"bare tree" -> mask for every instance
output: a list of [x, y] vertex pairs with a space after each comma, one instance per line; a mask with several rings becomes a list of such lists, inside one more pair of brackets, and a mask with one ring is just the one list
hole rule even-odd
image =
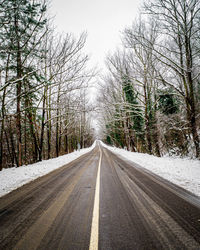
[[[42, 8], [37, 16], [42, 23], [38, 24], [41, 29], [37, 26], [37, 22], [33, 22], [35, 25], [35, 29], [27, 24], [26, 28], [32, 33], [25, 38], [18, 35], [19, 47], [15, 47], [15, 50], [4, 49], [1, 61], [0, 91], [3, 95], [0, 99], [2, 110], [0, 114], [0, 134], [1, 140], [0, 147], [0, 167], [18, 165], [32, 163], [43, 159], [70, 152], [77, 148], [77, 143], [80, 142], [82, 147], [90, 145], [93, 136], [88, 113], [89, 110], [86, 97], [88, 88], [91, 80], [94, 75], [94, 71], [88, 69], [87, 64], [89, 58], [83, 51], [87, 36], [85, 32], [76, 38], [73, 34], [61, 35], [55, 34], [54, 28], [50, 24], [46, 25], [46, 20], [42, 20], [46, 8], [42, 4]], [[19, 0], [16, 0], [16, 18], [24, 14], [24, 21], [26, 18], [25, 7], [20, 5]], [[7, 37], [2, 46], [8, 46], [8, 42], [11, 37]], [[35, 10], [41, 1], [37, 1], [30, 2], [36, 5]], [[9, 43], [14, 46], [17, 40]], [[15, 127], [15, 118], [17, 122], [17, 130]], [[16, 59], [16, 66], [13, 65], [14, 59]], [[6, 26], [3, 26], [6, 32]], [[20, 68], [20, 74], [17, 73]], [[17, 94], [15, 93], [17, 85]], [[51, 146], [55, 143], [55, 147]], [[17, 107], [17, 114], [15, 110]]]
[[[154, 54], [157, 58], [167, 70], [167, 77], [163, 77], [160, 73], [160, 79], [165, 84], [173, 88], [181, 95], [185, 102], [188, 123], [189, 125], [196, 151], [196, 157], [200, 157], [200, 142], [197, 130], [197, 99], [196, 92], [199, 79], [200, 57], [199, 35], [200, 25], [200, 0], [186, 0], [182, 1], [168, 0], [164, 1], [160, 0], [155, 0], [153, 1], [148, 1], [145, 5], [145, 9], [147, 13], [159, 20], [161, 39], [159, 40], [154, 48]], [[148, 46], [151, 46], [150, 41]]]
[[147, 148], [149, 153], [153, 153], [154, 150], [153, 143], [155, 144], [155, 152], [159, 157], [161, 154], [157, 116], [157, 98], [158, 82], [156, 79], [157, 75], [156, 68], [158, 62], [153, 53], [154, 48], [158, 35], [157, 27], [157, 23], [152, 21], [149, 24], [139, 19], [139, 21], [135, 22], [131, 28], [127, 28], [124, 30], [123, 37], [124, 44], [127, 49], [127, 60], [130, 66], [132, 74], [132, 77], [137, 84], [140, 89], [141, 99], [144, 105], [144, 114], [145, 124], [146, 138]]

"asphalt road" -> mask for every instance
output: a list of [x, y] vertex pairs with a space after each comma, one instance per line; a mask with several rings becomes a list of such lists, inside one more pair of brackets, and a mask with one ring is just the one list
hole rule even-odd
[[28, 250], [35, 249], [53, 250], [60, 249], [74, 250], [85, 249], [121, 250], [136, 249], [152, 250], [159, 249], [200, 249], [200, 199], [190, 193], [143, 169], [139, 166], [117, 156], [107, 149], [97, 145], [93, 150], [61, 168], [22, 187], [0, 198], [0, 249], [24, 249]]

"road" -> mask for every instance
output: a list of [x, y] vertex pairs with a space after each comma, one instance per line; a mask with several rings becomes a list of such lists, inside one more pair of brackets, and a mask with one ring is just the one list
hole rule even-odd
[[62, 249], [72, 250], [87, 249], [93, 250], [98, 249], [106, 250], [151, 249], [200, 249], [200, 200], [192, 194], [173, 184], [118, 156], [99, 144], [93, 150], [70, 163], [8, 194], [0, 199], [0, 249], [24, 249], [28, 250], [37, 249], [51, 250]]

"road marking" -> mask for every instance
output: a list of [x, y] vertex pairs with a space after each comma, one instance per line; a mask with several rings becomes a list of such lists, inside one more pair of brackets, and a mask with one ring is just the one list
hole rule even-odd
[[89, 250], [98, 250], [98, 244], [99, 238], [98, 240], [99, 234], [99, 206], [100, 188], [100, 170], [102, 158], [102, 152], [100, 146], [99, 147], [100, 153], [100, 157], [99, 162], [97, 176], [96, 183], [95, 194], [94, 205], [93, 212], [92, 223], [91, 230], [90, 243]]

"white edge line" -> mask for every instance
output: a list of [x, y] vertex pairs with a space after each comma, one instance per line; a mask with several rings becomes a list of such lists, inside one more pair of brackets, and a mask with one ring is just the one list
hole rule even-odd
[[95, 195], [94, 203], [93, 214], [92, 221], [91, 232], [90, 241], [89, 250], [98, 250], [99, 232], [99, 207], [100, 189], [100, 170], [102, 158], [102, 152], [100, 146], [99, 147], [100, 153], [100, 157], [99, 162], [97, 176], [96, 182]]

